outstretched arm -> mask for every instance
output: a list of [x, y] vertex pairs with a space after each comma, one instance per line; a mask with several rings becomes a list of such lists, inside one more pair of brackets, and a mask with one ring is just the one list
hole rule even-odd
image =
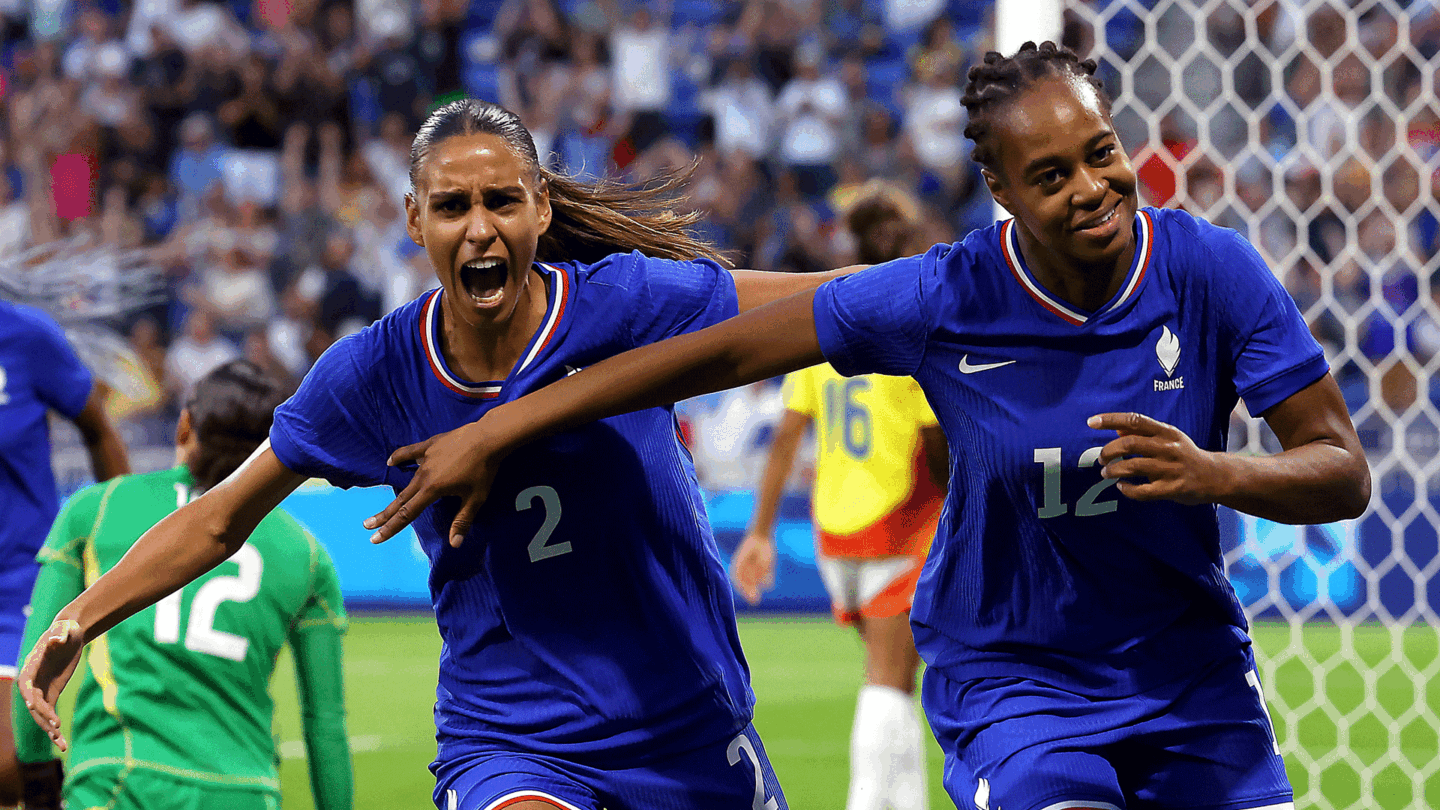
[[1092, 428], [1117, 430], [1120, 435], [1101, 450], [1104, 478], [1144, 478], [1145, 482], [1120, 481], [1117, 485], [1123, 494], [1137, 500], [1169, 499], [1184, 503], [1216, 503], [1266, 519], [1288, 524], [1316, 524], [1359, 517], [1369, 505], [1371, 486], [1368, 464], [1336, 381], [1328, 374], [1261, 414], [1281, 442], [1282, 452], [1264, 457], [1201, 450], [1179, 429], [1138, 414], [1103, 414], [1090, 418]]
[[869, 265], [855, 265], [829, 271], [816, 273], [795, 273], [738, 269], [730, 271], [735, 283], [738, 302], [738, 311], [742, 313], [798, 293], [812, 291], [825, 282], [866, 268]]
[[68, 747], [60, 734], [55, 702], [73, 672], [83, 646], [119, 622], [154, 603], [227, 559], [243, 544], [260, 520], [306, 479], [282, 466], [266, 442], [235, 473], [197, 500], [173, 512], [145, 533], [116, 565], [60, 611], [25, 661], [17, 682], [22, 696], [34, 718], [63, 751]]
[[379, 514], [365, 521], [366, 527], [375, 530], [371, 540], [378, 543], [393, 537], [440, 496], [459, 495], [463, 501], [451, 530], [451, 544], [458, 547], [488, 493], [496, 464], [518, 447], [536, 439], [606, 417], [665, 404], [762, 380], [823, 362], [812, 308], [815, 292], [813, 288], [750, 311], [716, 325], [616, 355], [518, 400], [499, 406], [478, 421], [395, 452], [388, 461], [392, 465], [421, 462], [412, 482]]
[[810, 419], [806, 414], [787, 409], [783, 413], [775, 434], [755, 497], [755, 508], [745, 536], [732, 559], [731, 576], [742, 596], [752, 605], [758, 604], [764, 591], [774, 587], [775, 552], [773, 531], [780, 500], [800, 443]]

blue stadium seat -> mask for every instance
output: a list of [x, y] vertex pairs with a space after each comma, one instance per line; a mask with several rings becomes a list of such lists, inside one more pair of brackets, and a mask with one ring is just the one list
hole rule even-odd
[[966, 29], [979, 30], [984, 28], [986, 13], [995, 4], [987, 2], [976, 2], [976, 0], [950, 0], [947, 4], [947, 14], [958, 33], [962, 33]]
[[489, 32], [493, 27], [494, 20], [503, 5], [504, 0], [472, 0], [469, 4], [466, 22], [467, 31], [484, 32]]
[[665, 116], [672, 132], [693, 148], [697, 145], [699, 124], [706, 114], [700, 107], [700, 89], [685, 71], [677, 68], [671, 70], [671, 102], [666, 111]]
[[467, 95], [474, 98], [499, 103], [500, 99], [500, 72], [496, 66], [489, 64], [466, 64], [462, 70], [462, 84]]
[[381, 117], [382, 112], [377, 89], [373, 80], [367, 77], [361, 77], [351, 82], [350, 91], [350, 105], [352, 118], [358, 123], [363, 124], [367, 130], [373, 132]]
[[672, 27], [677, 28], [687, 24], [692, 24], [702, 27], [706, 27], [725, 22], [727, 17], [727, 12], [722, 3], [715, 0], [674, 0], [672, 11], [671, 23]]
[[870, 96], [889, 110], [898, 120], [902, 111], [901, 91], [909, 77], [909, 68], [907, 62], [902, 58], [872, 60], [867, 63], [867, 86]]
[[556, 0], [556, 5], [562, 17], [573, 20], [578, 12], [589, 0]]

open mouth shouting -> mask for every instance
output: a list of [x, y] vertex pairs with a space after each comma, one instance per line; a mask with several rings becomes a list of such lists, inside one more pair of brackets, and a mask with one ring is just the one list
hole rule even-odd
[[460, 267], [459, 279], [461, 288], [475, 306], [485, 308], [496, 306], [504, 299], [505, 287], [509, 277], [508, 264], [504, 259], [493, 257], [483, 257], [468, 261]]

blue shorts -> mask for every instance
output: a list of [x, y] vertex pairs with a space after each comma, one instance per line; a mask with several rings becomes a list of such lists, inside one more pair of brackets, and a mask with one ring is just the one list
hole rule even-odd
[[437, 780], [433, 798], [439, 810], [497, 810], [525, 800], [541, 799], [566, 810], [788, 810], [788, 806], [754, 725], [748, 725], [739, 735], [723, 742], [673, 756], [648, 759], [633, 766], [600, 768], [535, 754], [497, 748], [432, 766]]
[[1229, 810], [1293, 808], [1293, 795], [1262, 699], [1252, 654], [1246, 649], [1218, 660], [1200, 671], [1140, 695], [1115, 698], [1079, 694], [1026, 678], [1005, 677], [953, 682], [933, 669], [926, 671], [921, 701], [945, 756], [944, 786], [958, 807], [985, 810], [1054, 810], [1059, 808]]
[[31, 562], [10, 568], [0, 568], [0, 679], [15, 679], [26, 620], [30, 612], [30, 605], [33, 588], [39, 569], [38, 563]]

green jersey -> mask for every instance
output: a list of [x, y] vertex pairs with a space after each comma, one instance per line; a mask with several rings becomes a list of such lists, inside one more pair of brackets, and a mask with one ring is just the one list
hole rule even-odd
[[[307, 634], [338, 636], [346, 621], [336, 572], [327, 553], [292, 517], [278, 509], [263, 519], [245, 544], [232, 557], [177, 592], [115, 626], [88, 647], [88, 669], [77, 694], [67, 772], [72, 779], [97, 766], [150, 770], [221, 786], [278, 791], [277, 760], [272, 732], [273, 703], [268, 686], [280, 649], [288, 640], [296, 649], [297, 669], [304, 670]], [[188, 470], [180, 466], [169, 471], [120, 477], [79, 491], [62, 509], [38, 557], [45, 568], [78, 575], [86, 587], [115, 565], [145, 531], [194, 497]], [[27, 651], [51, 618], [39, 616], [39, 604], [25, 643]], [[36, 760], [35, 752], [16, 735], [22, 759]], [[303, 701], [307, 680], [317, 681], [316, 673], [299, 672]], [[339, 658], [324, 664], [335, 669], [334, 684], [339, 686]]]

